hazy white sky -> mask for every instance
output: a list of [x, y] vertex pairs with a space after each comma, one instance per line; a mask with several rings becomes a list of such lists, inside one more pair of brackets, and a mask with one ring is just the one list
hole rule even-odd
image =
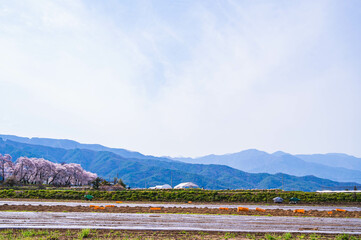
[[281, 150], [292, 153], [310, 153], [343, 152], [361, 157], [361, 0], [331, 1], [280, 1], [197, 1], [193, 0], [175, 1], [87, 1], [69, 0], [59, 1], [37, 0], [30, 1], [0, 0], [0, 133], [31, 137], [67, 138], [86, 143], [99, 143], [107, 146], [124, 148], [154, 155], [197, 156], [214, 153], [221, 154], [255, 148], [270, 152]]

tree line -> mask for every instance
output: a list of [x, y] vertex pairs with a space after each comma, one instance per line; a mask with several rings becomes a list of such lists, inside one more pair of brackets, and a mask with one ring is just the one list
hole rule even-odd
[[58, 186], [83, 185], [89, 184], [97, 178], [97, 174], [86, 171], [78, 164], [73, 163], [65, 164], [54, 163], [42, 158], [36, 158], [20, 157], [14, 162], [12, 162], [12, 157], [8, 154], [4, 155], [0, 154], [0, 165], [1, 183], [16, 184], [16, 183], [25, 184], [46, 184]]

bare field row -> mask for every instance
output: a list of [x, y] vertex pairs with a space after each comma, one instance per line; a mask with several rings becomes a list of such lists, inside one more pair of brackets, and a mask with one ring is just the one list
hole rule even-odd
[[177, 207], [130, 207], [124, 206], [126, 207], [111, 205], [104, 205], [76, 206], [66, 206], [62, 205], [50, 206], [17, 205], [6, 205], [0, 205], [0, 211], [20, 211], [43, 212], [91, 212], [114, 213], [152, 213], [175, 214], [194, 214], [237, 215], [260, 216], [284, 216], [307, 217], [320, 217], [343, 218], [361, 218], [361, 211], [328, 211], [308, 210], [302, 211], [278, 209], [260, 209], [256, 210], [252, 209], [244, 208], [240, 211], [236, 208], [215, 208]]
[[[122, 203], [127, 204], [155, 204], [174, 205], [178, 204], [197, 205], [218, 205], [222, 206], [227, 205], [233, 205], [237, 206], [241, 204], [238, 202], [213, 202], [191, 201], [139, 201], [133, 200], [135, 201], [122, 201]], [[4, 201], [23, 202], [25, 201], [30, 202], [47, 202], [51, 203], [60, 201], [65, 203], [69, 202], [70, 203], [88, 203], [90, 202], [84, 200], [70, 199], [52, 199], [30, 198], [0, 198], [0, 201]], [[325, 206], [346, 207], [361, 207], [360, 202], [334, 203], [311, 203], [303, 202], [298, 205], [307, 206]], [[271, 202], [267, 203], [243, 202], [242, 201], [242, 205], [256, 205], [279, 206], [298, 206], [296, 205], [292, 205], [288, 203], [275, 203]], [[93, 199], [91, 203], [110, 203], [116, 201]]]

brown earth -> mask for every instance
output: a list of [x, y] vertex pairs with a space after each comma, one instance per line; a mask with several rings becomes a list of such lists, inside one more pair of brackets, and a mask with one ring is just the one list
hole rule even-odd
[[117, 213], [152, 213], [175, 214], [220, 214], [231, 215], [272, 216], [293, 216], [304, 217], [302, 216], [311, 217], [326, 217], [349, 218], [361, 218], [361, 211], [353, 211], [339, 212], [335, 210], [331, 212], [312, 210], [304, 211], [304, 213], [296, 213], [292, 210], [274, 209], [268, 209], [263, 212], [254, 210], [242, 211], [237, 212], [237, 208], [222, 209], [206, 208], [197, 208], [193, 207], [187, 208], [176, 207], [162, 208], [138, 207], [116, 206], [106, 207], [107, 205], [94, 204], [94, 206], [102, 207], [105, 209], [95, 209], [94, 207], [78, 206], [75, 207], [58, 205], [56, 206], [46, 206], [16, 205], [0, 205], [0, 211], [23, 211], [46, 212], [94, 212]]
[[[284, 202], [285, 203], [263, 202], [207, 202], [192, 202], [192, 204], [197, 205], [202, 205], [206, 204], [219, 205], [221, 206], [225, 204], [239, 206], [240, 204], [251, 205], [265, 205], [274, 206], [272, 205], [279, 206], [288, 206], [291, 204]], [[75, 202], [84, 203], [84, 200], [64, 199], [52, 199], [30, 198], [0, 198], [1, 201], [18, 201], [41, 202]], [[340, 202], [336, 203], [332, 202], [308, 203], [304, 202], [300, 202], [299, 205], [310, 206], [324, 206], [347, 207], [359, 207], [361, 202]], [[186, 201], [167, 201], [169, 202], [161, 201], [123, 201], [123, 203], [133, 204], [131, 203], [140, 204], [182, 204], [189, 203]], [[92, 202], [97, 203], [109, 203], [109, 200], [101, 200], [93, 199]]]

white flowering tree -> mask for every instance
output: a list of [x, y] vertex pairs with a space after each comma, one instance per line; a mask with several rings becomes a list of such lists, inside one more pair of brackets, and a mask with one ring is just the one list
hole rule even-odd
[[32, 179], [36, 171], [35, 163], [34, 160], [33, 162], [34, 158], [21, 157], [16, 160], [14, 169], [13, 176], [17, 182], [21, 182], [26, 184], [31, 183], [31, 179]]
[[4, 182], [7, 177], [12, 174], [14, 167], [14, 165], [12, 161], [11, 162], [12, 157], [8, 154], [5, 154], [4, 157], [1, 153], [0, 156], [0, 165], [1, 181]]
[[26, 184], [49, 184], [61, 186], [70, 185], [83, 185], [88, 184], [98, 177], [96, 174], [86, 171], [82, 168], [80, 164], [71, 163], [69, 164], [60, 164], [51, 162], [42, 158], [33, 158], [21, 157], [16, 160], [15, 164], [11, 162], [11, 155], [6, 155], [4, 156], [0, 155], [0, 171], [2, 174], [4, 181], [5, 177], [12, 176], [16, 182], [20, 182]]

